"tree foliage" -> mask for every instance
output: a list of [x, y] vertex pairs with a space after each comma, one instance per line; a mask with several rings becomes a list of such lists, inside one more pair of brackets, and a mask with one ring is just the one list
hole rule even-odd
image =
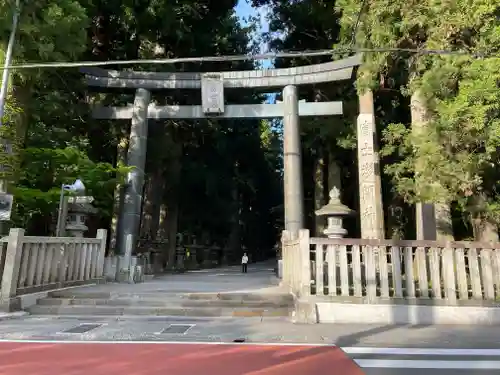
[[[277, 0], [254, 0], [254, 5], [270, 7], [271, 47], [280, 50], [297, 50], [325, 48], [325, 43], [335, 47], [392, 48], [390, 52], [364, 53], [364, 62], [357, 75], [356, 86], [359, 93], [370, 88], [374, 94], [379, 142], [382, 146], [383, 192], [386, 209], [422, 201], [458, 204], [462, 213], [474, 214], [479, 210], [498, 221], [497, 173], [498, 125], [498, 97], [499, 93], [498, 62], [500, 24], [498, 20], [499, 5], [493, 0], [444, 2], [426, 1], [391, 1], [385, 0], [365, 1], [337, 0], [333, 2], [308, 0], [289, 2]], [[316, 154], [323, 143], [354, 147], [355, 136], [352, 113], [356, 111], [356, 97], [344, 89], [341, 96], [347, 110], [343, 120], [347, 132], [338, 134], [322, 121], [314, 121], [319, 131], [303, 122], [310, 153]], [[426, 127], [417, 131], [411, 128], [410, 97], [415, 95], [422, 96], [425, 112]], [[410, 53], [407, 49], [426, 49], [456, 51], [460, 54], [438, 54]], [[276, 64], [297, 65], [319, 61], [300, 58]], [[342, 160], [342, 150], [333, 148], [337, 160]], [[315, 100], [312, 94], [301, 94], [304, 98]], [[335, 90], [323, 90], [334, 97]], [[336, 53], [333, 57], [339, 58], [347, 55]], [[405, 216], [412, 212], [407, 206]]]
[[[174, 205], [179, 207], [178, 231], [201, 238], [208, 231], [210, 239], [224, 245], [235, 230], [234, 222], [239, 228], [235, 246], [246, 245], [259, 256], [258, 249], [270, 249], [275, 242], [279, 232], [281, 194], [281, 177], [279, 136], [270, 123], [257, 120], [199, 121], [166, 121], [150, 121], [146, 172], [148, 181], [155, 176], [160, 176], [161, 193], [152, 204], [156, 207], [166, 206], [167, 221], [175, 216]], [[99, 211], [92, 228], [110, 226], [115, 188], [127, 170], [117, 152], [118, 145], [127, 138], [129, 123], [118, 121], [96, 121], [90, 117], [90, 104], [124, 105], [133, 101], [133, 93], [124, 89], [98, 93], [86, 88], [78, 71], [69, 69], [14, 71], [9, 106], [15, 101], [20, 109], [16, 114], [9, 110], [9, 120], [19, 142], [19, 150], [16, 154], [20, 164], [11, 188], [16, 204], [12, 224], [24, 227], [32, 234], [51, 234], [62, 183], [72, 183], [77, 177], [83, 180]], [[242, 26], [234, 13], [235, 0], [204, 1], [196, 0], [169, 1], [165, 0], [116, 1], [56, 0], [47, 4], [43, 2], [22, 2], [20, 25], [15, 51], [15, 61], [110, 60], [236, 54], [245, 54], [257, 47], [251, 39], [255, 25]], [[254, 69], [252, 61], [141, 66], [130, 67], [136, 70], [176, 71], [205, 71]], [[199, 94], [193, 91], [176, 90], [153, 92], [153, 101], [159, 104], [199, 104]], [[0, 41], [6, 42], [10, 33], [11, 1], [0, 1]], [[261, 102], [264, 97], [250, 91], [227, 91], [227, 101], [232, 104]], [[175, 175], [176, 167], [180, 165], [180, 175]], [[146, 199], [152, 199], [146, 191]]]
[[[500, 42], [499, 5], [494, 0], [442, 2], [428, 1], [391, 1], [253, 0], [254, 5], [268, 7], [270, 32], [262, 38], [275, 51], [322, 49], [337, 45], [448, 50], [470, 53], [441, 55], [398, 51], [366, 54], [356, 82], [300, 88], [300, 97], [309, 101], [343, 100], [344, 116], [336, 118], [314, 118], [301, 121], [303, 144], [306, 203], [312, 221], [316, 166], [320, 160], [334, 159], [343, 170], [344, 202], [355, 209], [357, 205], [356, 135], [354, 123], [358, 111], [356, 92], [369, 88], [374, 92], [378, 134], [382, 145], [383, 189], [386, 208], [423, 201], [454, 203], [462, 213], [481, 214], [497, 222], [500, 218], [498, 190], [500, 76], [498, 71]], [[145, 191], [146, 200], [153, 200], [150, 216], [161, 206], [168, 220], [178, 222], [178, 226], [164, 225], [170, 229], [205, 238], [237, 248], [242, 244], [254, 248], [269, 248], [275, 242], [282, 224], [282, 167], [279, 124], [273, 121], [243, 120], [150, 121], [146, 177], [158, 190]], [[115, 189], [126, 170], [118, 149], [127, 139], [129, 123], [122, 121], [98, 121], [91, 118], [91, 104], [125, 105], [133, 100], [133, 92], [125, 90], [97, 92], [87, 89], [79, 72], [71, 69], [13, 71], [2, 137], [10, 139], [14, 152], [2, 156], [3, 178], [8, 180], [16, 201], [13, 223], [33, 233], [49, 233], [59, 197], [59, 185], [81, 177], [100, 208], [94, 226], [110, 227]], [[256, 51], [255, 24], [243, 26], [234, 13], [235, 0], [138, 0], [56, 0], [48, 2], [23, 1], [14, 57], [16, 61], [102, 60], [242, 54]], [[129, 67], [136, 70], [177, 71], [209, 71], [254, 69], [259, 67], [248, 61]], [[158, 104], [199, 104], [199, 94], [187, 90], [153, 92], [153, 101]], [[0, 40], [4, 46], [9, 36], [13, 1], [0, 0]], [[228, 104], [261, 103], [265, 96], [252, 91], [226, 90]], [[422, 98], [426, 125], [417, 131], [411, 127], [410, 98]], [[289, 67], [330, 61], [330, 56], [275, 60], [276, 67]], [[157, 222], [154, 231], [160, 233]]]

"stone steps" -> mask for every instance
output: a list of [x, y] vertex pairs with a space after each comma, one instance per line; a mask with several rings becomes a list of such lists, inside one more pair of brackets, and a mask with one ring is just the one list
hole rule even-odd
[[36, 305], [30, 307], [26, 310], [33, 315], [90, 316], [178, 316], [201, 317], [288, 317], [293, 309], [294, 301], [292, 296], [285, 293], [279, 294], [242, 292], [238, 293], [168, 293], [156, 291], [136, 293], [123, 293], [82, 290], [77, 288], [56, 291], [49, 293], [48, 297], [39, 300]]
[[187, 308], [192, 307], [219, 307], [224, 308], [241, 307], [264, 308], [285, 308], [290, 306], [290, 303], [285, 301], [267, 301], [251, 300], [247, 301], [239, 300], [195, 300], [183, 298], [176, 299], [172, 298], [159, 299], [151, 298], [125, 298], [108, 299], [80, 298], [45, 298], [38, 301], [38, 305], [45, 306], [72, 306], [76, 305], [87, 306], [118, 306], [126, 307], [130, 306], [175, 307]]
[[201, 317], [280, 317], [285, 317], [289, 316], [289, 308], [270, 308], [272, 309], [243, 307], [235, 308], [207, 307], [192, 307], [188, 308], [178, 307], [129, 306], [89, 305], [66, 305], [62, 306], [54, 305], [44, 305], [38, 304], [29, 308], [28, 312], [33, 315], [59, 315], [70, 316], [74, 315], [105, 316], [137, 315], [144, 316], [178, 316]]
[[287, 293], [268, 293], [246, 292], [231, 292], [217, 293], [213, 292], [207, 293], [187, 293], [180, 292], [176, 293], [160, 292], [156, 291], [135, 293], [109, 292], [81, 290], [77, 288], [70, 288], [49, 292], [48, 297], [53, 298], [80, 299], [117, 299], [121, 298], [152, 299], [176, 299], [193, 300], [212, 301], [216, 300], [227, 301], [245, 301], [243, 302], [256, 301], [264, 302], [266, 301], [273, 302], [288, 303], [293, 304], [294, 300], [292, 295]]
[[230, 301], [230, 300], [235, 301], [239, 300], [244, 302], [255, 301], [279, 301], [283, 303], [293, 304], [294, 300], [292, 295], [284, 293], [279, 294], [275, 293], [260, 293], [238, 292], [233, 292], [229, 293], [190, 293], [183, 295], [187, 298], [193, 300], [198, 300], [211, 301], [215, 300]]

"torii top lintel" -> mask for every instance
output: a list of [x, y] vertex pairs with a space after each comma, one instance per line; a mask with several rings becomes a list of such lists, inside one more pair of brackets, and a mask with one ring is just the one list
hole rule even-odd
[[229, 71], [208, 73], [186, 72], [171, 73], [167, 72], [152, 72], [116, 71], [97, 68], [81, 68], [80, 71], [86, 75], [86, 82], [88, 86], [111, 88], [127, 88], [134, 89], [141, 88], [153, 90], [170, 89], [201, 89], [201, 79], [203, 75], [217, 74], [222, 76], [224, 88], [266, 88], [283, 87], [287, 85], [298, 85], [313, 84], [336, 81], [347, 80], [352, 78], [353, 69], [362, 64], [362, 55], [358, 54], [353, 56], [339, 60], [325, 63], [288, 68], [239, 71]]

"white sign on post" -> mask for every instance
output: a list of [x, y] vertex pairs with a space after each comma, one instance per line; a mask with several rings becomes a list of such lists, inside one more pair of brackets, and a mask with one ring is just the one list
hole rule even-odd
[[0, 193], [0, 221], [6, 221], [10, 220], [13, 203], [13, 195], [2, 193]]
[[202, 101], [202, 106], [204, 114], [219, 115], [224, 113], [224, 93], [223, 78], [222, 74], [211, 73], [209, 74], [203, 74], [201, 77]]

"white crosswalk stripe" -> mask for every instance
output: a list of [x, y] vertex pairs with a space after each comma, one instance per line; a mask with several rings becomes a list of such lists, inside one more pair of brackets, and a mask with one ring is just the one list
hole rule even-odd
[[388, 348], [366, 347], [343, 347], [342, 350], [353, 359], [354, 362], [364, 369], [376, 368], [395, 369], [431, 369], [454, 370], [500, 370], [500, 349], [454, 349], [432, 348]]

